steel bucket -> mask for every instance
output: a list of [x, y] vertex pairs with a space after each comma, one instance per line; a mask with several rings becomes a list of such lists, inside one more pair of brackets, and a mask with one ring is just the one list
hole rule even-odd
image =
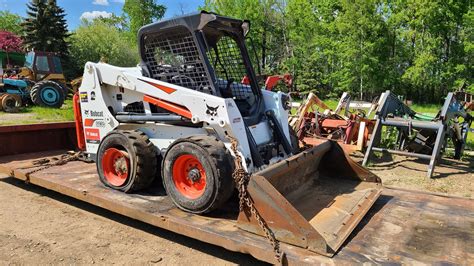
[[[290, 158], [273, 165], [253, 175], [248, 184], [248, 192], [256, 208], [279, 241], [302, 247], [317, 253], [330, 257], [334, 255], [380, 195], [382, 190], [381, 179], [352, 160], [336, 142], [326, 141]], [[257, 222], [248, 209], [244, 209], [238, 216], [238, 226], [243, 229], [260, 235], [264, 235]]]

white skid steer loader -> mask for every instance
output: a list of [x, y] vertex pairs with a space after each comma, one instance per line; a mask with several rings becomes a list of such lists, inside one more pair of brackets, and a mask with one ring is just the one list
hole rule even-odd
[[236, 168], [252, 175], [244, 184], [250, 204], [241, 208], [238, 220], [241, 228], [262, 235], [249, 205], [253, 205], [278, 240], [304, 247], [325, 255], [333, 255], [381, 193], [380, 179], [350, 160], [335, 143], [327, 142], [298, 154], [298, 141], [288, 124], [289, 97], [285, 93], [262, 90], [257, 81], [245, 43], [245, 36], [249, 29], [249, 22], [205, 12], [201, 12], [148, 25], [142, 28], [138, 34], [141, 63], [135, 68], [121, 68], [102, 63], [86, 63], [83, 81], [75, 100], [75, 109], [78, 139], [79, 144], [96, 163], [100, 181], [108, 187], [130, 193], [150, 186], [155, 178], [161, 178], [165, 192], [177, 207], [185, 211], [200, 214], [225, 208], [236, 186], [233, 177]]

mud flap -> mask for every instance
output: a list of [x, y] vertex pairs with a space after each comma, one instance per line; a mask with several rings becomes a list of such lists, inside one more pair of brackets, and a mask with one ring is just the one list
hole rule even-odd
[[[369, 171], [356, 163], [348, 156], [336, 142], [326, 141], [319, 145], [269, 167], [253, 175], [248, 183], [248, 192], [258, 210], [274, 233], [279, 241], [302, 247], [326, 256], [333, 256], [351, 233], [380, 195], [382, 190], [381, 180]], [[262, 235], [256, 221], [246, 209], [239, 214], [238, 221], [239, 228]]]

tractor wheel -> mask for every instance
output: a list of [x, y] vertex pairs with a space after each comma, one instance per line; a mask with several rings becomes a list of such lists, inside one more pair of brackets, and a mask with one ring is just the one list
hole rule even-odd
[[167, 193], [175, 204], [179, 208], [192, 213], [206, 213], [222, 206], [231, 196], [234, 188], [234, 184], [232, 176], [234, 166], [232, 158], [222, 142], [214, 137], [206, 136], [197, 136], [178, 140], [168, 149], [162, 164], [162, 175], [163, 183]]
[[107, 186], [127, 193], [146, 188], [152, 183], [157, 174], [158, 162], [156, 148], [150, 141], [147, 135], [139, 131], [115, 130], [108, 134], [102, 141], [99, 147], [97, 158], [97, 167], [100, 179], [103, 184]]
[[2, 110], [8, 113], [15, 113], [19, 111], [19, 109], [22, 105], [22, 101], [20, 96], [19, 95], [9, 94], [4, 94], [6, 95], [2, 95], [1, 102]]
[[69, 91], [70, 92], [69, 88], [66, 84], [61, 82], [57, 82], [59, 85], [63, 90], [65, 97], [65, 99], [67, 99], [69, 95]]
[[56, 82], [52, 81], [40, 81], [33, 86], [30, 91], [30, 96], [33, 103], [40, 106], [49, 107], [59, 108], [63, 105], [65, 97], [63, 88]]

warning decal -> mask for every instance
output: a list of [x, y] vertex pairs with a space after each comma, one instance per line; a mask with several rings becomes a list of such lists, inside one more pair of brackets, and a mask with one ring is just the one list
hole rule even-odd
[[81, 102], [86, 103], [88, 102], [88, 93], [86, 92], [80, 92], [80, 98]]
[[95, 128], [86, 128], [85, 131], [85, 138], [87, 143], [95, 144], [99, 144], [100, 140], [100, 136], [99, 129]]

